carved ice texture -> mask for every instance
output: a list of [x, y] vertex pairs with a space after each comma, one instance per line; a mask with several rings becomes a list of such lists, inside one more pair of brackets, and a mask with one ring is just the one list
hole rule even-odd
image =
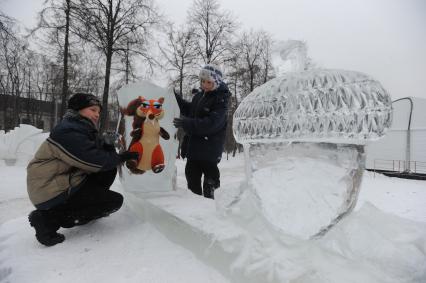
[[302, 71], [306, 69], [307, 65], [307, 47], [305, 42], [297, 40], [288, 40], [286, 41], [279, 41], [274, 44], [272, 50], [272, 54], [271, 54], [274, 70], [277, 76], [281, 76], [285, 75], [288, 71]]
[[384, 135], [391, 122], [391, 99], [379, 82], [362, 73], [350, 71], [336, 70], [312, 70], [301, 72], [293, 72], [274, 79], [255, 89], [240, 104], [234, 115], [233, 129], [236, 140], [240, 143], [279, 141], [313, 141], [332, 142], [352, 144], [365, 144], [367, 140], [379, 138]]
[[[391, 123], [391, 99], [379, 82], [364, 74], [352, 71], [318, 69], [285, 73], [256, 88], [241, 102], [234, 115], [233, 130], [236, 141], [244, 145], [247, 181], [238, 189], [226, 192], [219, 190], [215, 195], [217, 208], [223, 213], [239, 219], [238, 223], [247, 222], [250, 218], [264, 221], [273, 231], [305, 239], [321, 237], [354, 208], [356, 203], [365, 163], [364, 146], [365, 142], [382, 137]], [[281, 45], [292, 50], [280, 51], [283, 60], [292, 60], [293, 69], [303, 69], [306, 61], [306, 50], [301, 42], [292, 42]]]
[[[264, 144], [258, 143], [245, 146], [248, 182], [242, 185], [240, 195], [236, 194], [233, 205], [224, 206], [225, 214], [239, 214], [242, 218], [253, 216], [266, 222], [273, 231], [304, 239], [320, 237], [352, 210], [356, 204], [362, 178], [364, 157], [363, 146], [326, 143], [270, 143]], [[221, 201], [220, 191], [217, 200]]]
[[42, 133], [42, 129], [39, 129], [27, 124], [20, 124], [19, 127], [16, 127], [8, 132], [0, 131], [0, 166], [5, 164], [12, 165], [27, 165], [29, 161], [33, 158], [35, 152], [44, 140], [48, 137], [48, 133]]

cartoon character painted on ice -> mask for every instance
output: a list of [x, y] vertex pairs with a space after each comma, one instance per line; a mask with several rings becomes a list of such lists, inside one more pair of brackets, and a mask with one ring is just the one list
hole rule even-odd
[[132, 130], [130, 134], [132, 138], [128, 150], [134, 152], [139, 152], [139, 160], [130, 160], [125, 164], [133, 174], [143, 174], [146, 170], [151, 170], [155, 173], [159, 173], [164, 169], [165, 165], [164, 155], [159, 140], [160, 140], [160, 136], [166, 140], [170, 138], [169, 134], [164, 128], [160, 127], [159, 121], [164, 115], [164, 110], [162, 107], [164, 101], [163, 97], [148, 100], [141, 96], [138, 97], [130, 102], [124, 112], [126, 115], [133, 116]]

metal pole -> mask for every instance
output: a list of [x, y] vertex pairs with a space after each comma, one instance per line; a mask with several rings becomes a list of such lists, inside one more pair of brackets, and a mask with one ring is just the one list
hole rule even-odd
[[411, 97], [406, 97], [404, 98], [398, 99], [394, 101], [393, 102], [393, 103], [401, 100], [406, 99], [410, 101], [410, 112], [407, 130], [407, 135], [406, 139], [407, 143], [406, 148], [406, 160], [408, 163], [408, 167], [404, 169], [406, 170], [404, 171], [410, 172], [410, 168], [411, 152], [411, 123], [413, 108], [413, 102]]

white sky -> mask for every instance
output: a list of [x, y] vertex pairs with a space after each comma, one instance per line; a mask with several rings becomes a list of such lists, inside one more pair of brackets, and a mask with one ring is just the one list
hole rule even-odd
[[[282, 40], [293, 39], [306, 41], [309, 49], [308, 53], [311, 58], [322, 67], [354, 70], [366, 73], [379, 80], [389, 92], [393, 99], [408, 96], [414, 96], [426, 98], [426, 91], [423, 86], [426, 74], [426, 1], [422, 0], [271, 0], [254, 1], [247, 0], [222, 0], [222, 7], [231, 11], [241, 24], [242, 29], [262, 29], [271, 33], [276, 40]], [[43, 0], [0, 0], [0, 8], [8, 14], [24, 22], [29, 26], [35, 22], [35, 14]], [[156, 0], [157, 5], [175, 22], [181, 23], [185, 21], [187, 10], [194, 0], [181, 0], [177, 1], [163, 0]]]

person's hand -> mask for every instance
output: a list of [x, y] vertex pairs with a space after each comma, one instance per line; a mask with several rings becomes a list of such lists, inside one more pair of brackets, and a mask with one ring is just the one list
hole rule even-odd
[[174, 118], [173, 121], [173, 125], [177, 128], [183, 128], [185, 123], [185, 120], [187, 120], [187, 118], [183, 117], [179, 118]]
[[115, 151], [115, 147], [114, 144], [111, 144], [103, 143], [103, 149], [105, 149], [107, 151]]
[[105, 132], [104, 134], [103, 132], [102, 138], [103, 148], [108, 151], [115, 151], [115, 146], [118, 142], [120, 136], [118, 133], [110, 132]]
[[125, 151], [117, 155], [119, 155], [120, 162], [124, 162], [130, 160], [138, 160], [139, 156], [140, 155], [136, 152]]

